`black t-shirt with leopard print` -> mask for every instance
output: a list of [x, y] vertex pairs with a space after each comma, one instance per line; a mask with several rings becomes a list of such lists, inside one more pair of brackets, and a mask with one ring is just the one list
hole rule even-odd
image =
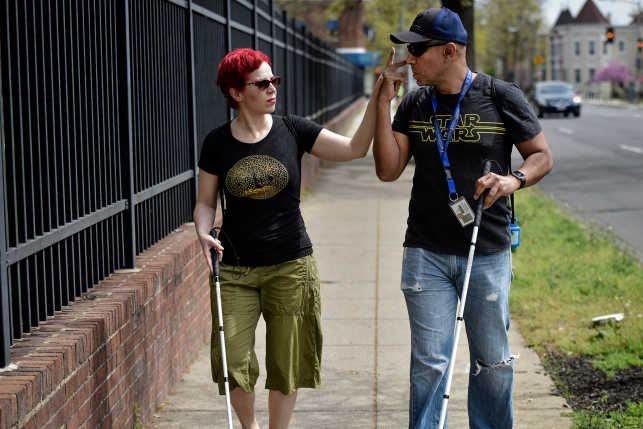
[[[312, 244], [308, 236], [300, 209], [301, 161], [305, 151], [309, 153], [323, 127], [309, 120], [296, 116], [287, 116], [297, 134], [297, 140], [281, 116], [272, 116], [273, 122], [270, 132], [261, 141], [249, 144], [237, 140], [232, 134], [229, 122], [210, 132], [204, 141], [198, 165], [203, 171], [218, 176], [219, 184], [225, 190], [226, 208], [223, 220], [223, 229], [230, 239], [239, 257], [241, 265], [251, 267], [273, 265], [293, 260], [312, 254]], [[225, 234], [220, 234], [220, 239], [224, 248], [223, 263], [236, 264], [234, 253]]]

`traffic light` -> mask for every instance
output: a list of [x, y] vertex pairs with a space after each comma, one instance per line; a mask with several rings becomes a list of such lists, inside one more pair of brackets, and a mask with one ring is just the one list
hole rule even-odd
[[638, 51], [639, 53], [643, 52], [643, 39], [641, 38], [639, 38], [637, 42]]
[[606, 43], [613, 43], [614, 39], [614, 32], [613, 27], [608, 27], [607, 29], [606, 36], [607, 38]]

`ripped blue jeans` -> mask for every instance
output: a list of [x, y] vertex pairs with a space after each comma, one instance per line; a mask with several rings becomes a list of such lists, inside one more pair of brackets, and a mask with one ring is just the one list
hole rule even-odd
[[[419, 248], [405, 248], [403, 264], [401, 288], [405, 296], [411, 328], [411, 343], [409, 429], [437, 429], [453, 343], [454, 327], [459, 297], [461, 297], [468, 257], [435, 253]], [[510, 325], [508, 302], [512, 277], [511, 254], [509, 250], [498, 254], [475, 253], [464, 311], [464, 323], [468, 339], [470, 359], [468, 401], [469, 427], [473, 429], [504, 429], [513, 427], [512, 398], [514, 357], [510, 352], [507, 332]], [[456, 372], [466, 368], [455, 368]]]

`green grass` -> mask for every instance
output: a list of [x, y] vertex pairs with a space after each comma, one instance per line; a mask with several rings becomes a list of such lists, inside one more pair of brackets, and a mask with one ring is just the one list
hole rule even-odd
[[[627, 250], [621, 250], [612, 234], [593, 226], [585, 227], [560, 211], [557, 205], [537, 190], [527, 189], [516, 194], [516, 214], [521, 228], [522, 242], [513, 260], [515, 278], [512, 287], [510, 304], [513, 317], [517, 319], [527, 342], [540, 353], [554, 350], [564, 354], [589, 355], [596, 357], [594, 365], [604, 370], [612, 370], [642, 363], [643, 355], [643, 298], [643, 270], [637, 257]], [[591, 321], [593, 317], [624, 312], [624, 320], [595, 326]]]
[[[605, 372], [608, 377], [614, 377], [614, 370], [643, 365], [643, 269], [637, 255], [619, 245], [610, 229], [603, 230], [594, 224], [583, 225], [561, 211], [557, 204], [544, 196], [539, 190], [531, 188], [516, 193], [516, 214], [522, 234], [520, 247], [513, 256], [514, 276], [510, 300], [512, 317], [517, 320], [526, 340], [541, 356], [547, 352], [557, 352], [564, 355], [593, 355], [591, 362], [594, 367]], [[627, 404], [629, 408], [623, 412], [603, 412], [598, 401], [591, 410], [574, 412], [576, 428], [643, 428], [643, 404]], [[593, 317], [624, 312], [623, 320], [599, 324], [591, 323]]]
[[586, 411], [581, 411], [574, 414], [574, 426], [571, 428], [584, 429], [640, 429], [643, 424], [643, 402], [637, 405], [630, 402], [627, 403], [627, 410], [623, 411], [603, 411], [601, 404], [607, 401], [605, 396], [601, 401], [595, 401], [590, 409]]

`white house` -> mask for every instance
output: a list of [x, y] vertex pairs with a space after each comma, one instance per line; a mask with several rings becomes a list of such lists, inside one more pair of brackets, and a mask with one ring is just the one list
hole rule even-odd
[[[568, 9], [562, 10], [550, 33], [549, 57], [547, 63], [547, 76], [554, 80], [563, 80], [574, 84], [584, 94], [589, 97], [610, 98], [610, 83], [596, 84], [590, 83], [591, 77], [599, 70], [605, 67], [610, 63], [618, 63], [627, 67], [632, 76], [643, 81], [643, 71], [640, 64], [642, 55], [638, 51], [637, 42], [639, 38], [643, 38], [643, 13], [633, 20], [630, 25], [618, 27], [611, 26], [609, 20], [605, 18], [592, 0], [587, 0], [577, 16], [573, 17]], [[613, 43], [606, 43], [607, 38], [606, 34], [609, 27], [613, 27], [614, 37]]]

